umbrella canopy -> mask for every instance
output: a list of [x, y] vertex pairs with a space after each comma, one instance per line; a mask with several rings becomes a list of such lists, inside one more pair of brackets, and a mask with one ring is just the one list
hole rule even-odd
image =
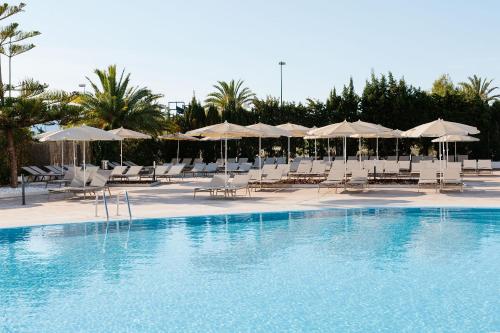
[[146, 134], [121, 127], [116, 129], [110, 130], [107, 132], [112, 133], [122, 138], [123, 139], [149, 139], [153, 138], [151, 136]]
[[186, 133], [187, 135], [208, 137], [211, 138], [217, 138], [225, 140], [225, 174], [227, 177], [227, 140], [232, 138], [247, 137], [260, 137], [261, 133], [262, 132], [225, 121], [226, 122], [222, 123], [205, 127], [190, 131]]
[[368, 135], [369, 134], [374, 134], [378, 133], [378, 130], [365, 126], [355, 122], [349, 122], [345, 120], [343, 122], [337, 123], [332, 124], [309, 131], [306, 135], [315, 136], [320, 136], [325, 138], [344, 137], [349, 137], [353, 135], [360, 134]]
[[262, 123], [257, 123], [246, 127], [258, 131], [262, 134], [259, 135], [259, 169], [261, 170], [262, 166], [261, 149], [261, 138], [276, 138], [284, 136], [289, 138], [293, 134], [287, 130], [274, 126]]
[[122, 138], [112, 133], [96, 128], [84, 125], [78, 127], [74, 127], [61, 130], [55, 132], [45, 136], [40, 139], [41, 142], [52, 141], [83, 141], [83, 180], [83, 187], [85, 187], [86, 171], [85, 146], [85, 142], [90, 141], [121, 141]]
[[290, 147], [290, 138], [293, 137], [303, 137], [307, 135], [308, 131], [312, 130], [311, 129], [304, 126], [291, 123], [287, 123], [275, 126], [280, 129], [285, 130], [289, 132], [288, 136], [287, 153], [287, 163], [291, 162], [290, 161], [291, 154]]
[[262, 123], [257, 123], [252, 125], [246, 126], [247, 128], [258, 131], [261, 133], [259, 137], [264, 138], [272, 138], [285, 137], [292, 136], [292, 133], [290, 131], [274, 126]]
[[311, 130], [310, 128], [304, 126], [291, 123], [284, 123], [286, 124], [277, 125], [276, 128], [284, 130], [288, 132], [288, 137], [303, 137], [307, 135], [307, 132]]
[[479, 139], [471, 136], [463, 135], [446, 135], [432, 140], [432, 142], [476, 142], [481, 140]]
[[[107, 132], [117, 135], [123, 139], [151, 139], [152, 137], [151, 136], [146, 134], [121, 127], [116, 129], [110, 130]], [[120, 143], [120, 165], [124, 166], [123, 165], [123, 140]]]
[[416, 138], [419, 137], [440, 137], [448, 135], [459, 135], [480, 134], [479, 130], [475, 127], [459, 123], [446, 121], [442, 119], [437, 119], [437, 120], [424, 124], [418, 126], [403, 132], [403, 136]]
[[123, 139], [119, 136], [100, 129], [84, 125], [81, 126], [69, 128], [53, 132], [47, 135], [43, 136], [40, 140], [41, 142], [52, 141], [115, 141], [119, 141]]
[[209, 137], [213, 138], [226, 139], [241, 137], [258, 137], [262, 134], [260, 132], [240, 125], [230, 123], [226, 121], [222, 123], [205, 127], [186, 132], [185, 135]]

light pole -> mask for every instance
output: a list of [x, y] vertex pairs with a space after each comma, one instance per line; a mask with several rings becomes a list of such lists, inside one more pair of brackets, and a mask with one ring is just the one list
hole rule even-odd
[[283, 66], [287, 64], [283, 61], [281, 61], [278, 63], [280, 67], [280, 102], [282, 108], [283, 106]]
[[86, 84], [82, 84], [84, 83], [77, 85], [81, 88], [83, 88], [83, 94], [87, 93], [86, 92], [85, 88], [86, 90]]

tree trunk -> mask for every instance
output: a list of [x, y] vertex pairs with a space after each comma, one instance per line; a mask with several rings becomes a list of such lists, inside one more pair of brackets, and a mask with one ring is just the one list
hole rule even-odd
[[5, 130], [7, 139], [7, 150], [9, 155], [10, 167], [10, 186], [14, 188], [17, 187], [18, 183], [17, 168], [17, 159], [14, 140], [14, 130], [11, 128], [9, 128]]

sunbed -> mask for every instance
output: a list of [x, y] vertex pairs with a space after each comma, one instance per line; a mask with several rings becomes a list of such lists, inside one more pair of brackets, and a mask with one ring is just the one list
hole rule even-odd
[[451, 168], [448, 168], [443, 171], [443, 177], [441, 187], [442, 190], [455, 189], [459, 189], [462, 193], [463, 191], [463, 180], [461, 176], [460, 175], [460, 170], [459, 170], [455, 168], [449, 169]]
[[353, 170], [352, 173], [351, 177], [347, 183], [348, 188], [349, 187], [359, 187], [363, 190], [368, 184], [368, 170], [364, 169], [359, 169], [357, 170]]
[[218, 168], [217, 164], [212, 162], [207, 164], [204, 171], [205, 175], [212, 174], [216, 173]]
[[182, 172], [185, 166], [185, 165], [181, 163], [182, 164], [173, 165], [163, 177], [160, 178], [166, 178], [170, 183], [172, 180], [172, 178], [184, 177], [183, 176]]
[[344, 183], [345, 171], [344, 169], [338, 168], [332, 168], [328, 174], [326, 180], [318, 184], [318, 191], [319, 193], [321, 187], [325, 187], [329, 188], [331, 187], [335, 187], [335, 191], [337, 194], [337, 191], [338, 187]]
[[273, 157], [267, 157], [264, 162], [265, 165], [271, 164], [275, 164], [275, 158]]
[[229, 178], [224, 175], [214, 175], [209, 183], [205, 185], [203, 185], [199, 187], [194, 188], [193, 193], [193, 200], [196, 196], [196, 193], [201, 192], [209, 192], [211, 196], [217, 194], [217, 192], [225, 189], [227, 185], [227, 181], [228, 179]]
[[196, 163], [191, 170], [187, 171], [184, 171], [184, 173], [190, 173], [194, 177], [197, 175], [201, 175], [205, 172], [206, 164], [204, 163]]
[[397, 180], [399, 173], [399, 167], [398, 162], [394, 160], [389, 160], [391, 161], [385, 161], [383, 173], [383, 176], [387, 178], [396, 178]]
[[244, 157], [240, 157], [237, 162], [240, 164], [246, 163], [248, 162], [248, 158]]
[[122, 178], [125, 171], [128, 167], [126, 166], [118, 166], [114, 167], [110, 174], [110, 178], [112, 179], [117, 178]]
[[237, 191], [240, 190], [245, 190], [249, 197], [251, 195], [249, 186], [250, 176], [247, 172], [246, 174], [243, 174], [235, 175], [232, 181], [224, 188], [225, 192], [229, 195], [236, 196]]
[[463, 160], [463, 172], [466, 173], [477, 173], [477, 161], [475, 160]]
[[270, 172], [263, 176], [261, 180], [259, 182], [261, 188], [263, 187], [267, 187], [270, 185], [275, 185], [282, 181], [283, 176], [283, 172], [281, 168], [277, 169], [274, 169], [270, 170]]
[[48, 184], [59, 184], [60, 187], [70, 184], [75, 175], [75, 172], [73, 167], [69, 167], [68, 170], [66, 170], [63, 177], [59, 179], [55, 179], [49, 180], [46, 182], [46, 186], [47, 188]]
[[237, 171], [240, 173], [246, 173], [251, 169], [252, 165], [253, 164], [244, 162], [246, 163], [241, 162], [240, 164], [239, 162], [239, 166]]
[[310, 175], [311, 173], [312, 165], [312, 161], [306, 160], [301, 160], [298, 166], [297, 171], [293, 172], [290, 172], [290, 176], [293, 177], [297, 178], [306, 177]]
[[49, 189], [49, 193], [74, 193], [72, 194], [82, 193], [86, 199], [86, 193], [96, 193], [100, 191], [107, 190], [111, 197], [111, 193], [109, 187], [107, 184], [108, 178], [109, 180], [110, 171], [103, 170], [96, 172], [92, 175], [92, 180], [89, 185], [82, 185], [87, 179], [83, 182], [83, 171], [79, 170], [75, 174], [75, 176], [70, 185], [70, 186], [57, 189]]
[[418, 193], [422, 187], [434, 187], [436, 192], [437, 192], [438, 188], [438, 183], [436, 170], [433, 168], [427, 168], [420, 170], [420, 171], [418, 183]]
[[142, 174], [138, 177], [141, 179], [144, 178], [152, 178], [154, 177], [156, 179], [164, 177], [167, 173], [170, 168], [170, 165], [156, 165], [154, 169], [150, 169], [152, 170], [147, 174]]
[[478, 174], [482, 173], [486, 173], [491, 174], [493, 169], [492, 168], [492, 164], [491, 160], [487, 159], [485, 160], [478, 160], [477, 165]]

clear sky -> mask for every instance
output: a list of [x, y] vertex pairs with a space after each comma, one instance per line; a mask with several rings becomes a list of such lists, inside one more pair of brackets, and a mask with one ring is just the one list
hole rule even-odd
[[500, 86], [500, 20], [500, 0], [470, 1], [465, 0], [419, 1], [394, 0], [390, 1], [337, 1], [255, 0], [251, 1], [193, 0], [176, 1], [80, 0], [27, 0], [27, 11], [15, 18], [24, 30], [40, 30], [43, 35], [35, 39], [36, 49], [13, 60], [13, 78], [34, 77], [57, 89], [78, 90], [78, 84], [85, 82], [85, 76], [92, 76], [93, 69], [115, 64], [132, 73], [132, 82], [136, 85], [147, 86], [165, 95], [165, 101], [188, 101], [195, 90], [197, 98], [203, 99], [217, 80], [243, 79], [260, 98], [268, 95], [279, 96], [279, 61], [284, 59], [284, 100], [303, 101], [309, 97], [324, 100], [332, 87], [341, 88], [352, 75], [358, 93], [372, 70], [376, 73], [393, 72], [396, 77], [403, 76], [410, 83], [428, 90], [440, 74], [448, 72], [456, 83], [473, 74], [494, 78]]

